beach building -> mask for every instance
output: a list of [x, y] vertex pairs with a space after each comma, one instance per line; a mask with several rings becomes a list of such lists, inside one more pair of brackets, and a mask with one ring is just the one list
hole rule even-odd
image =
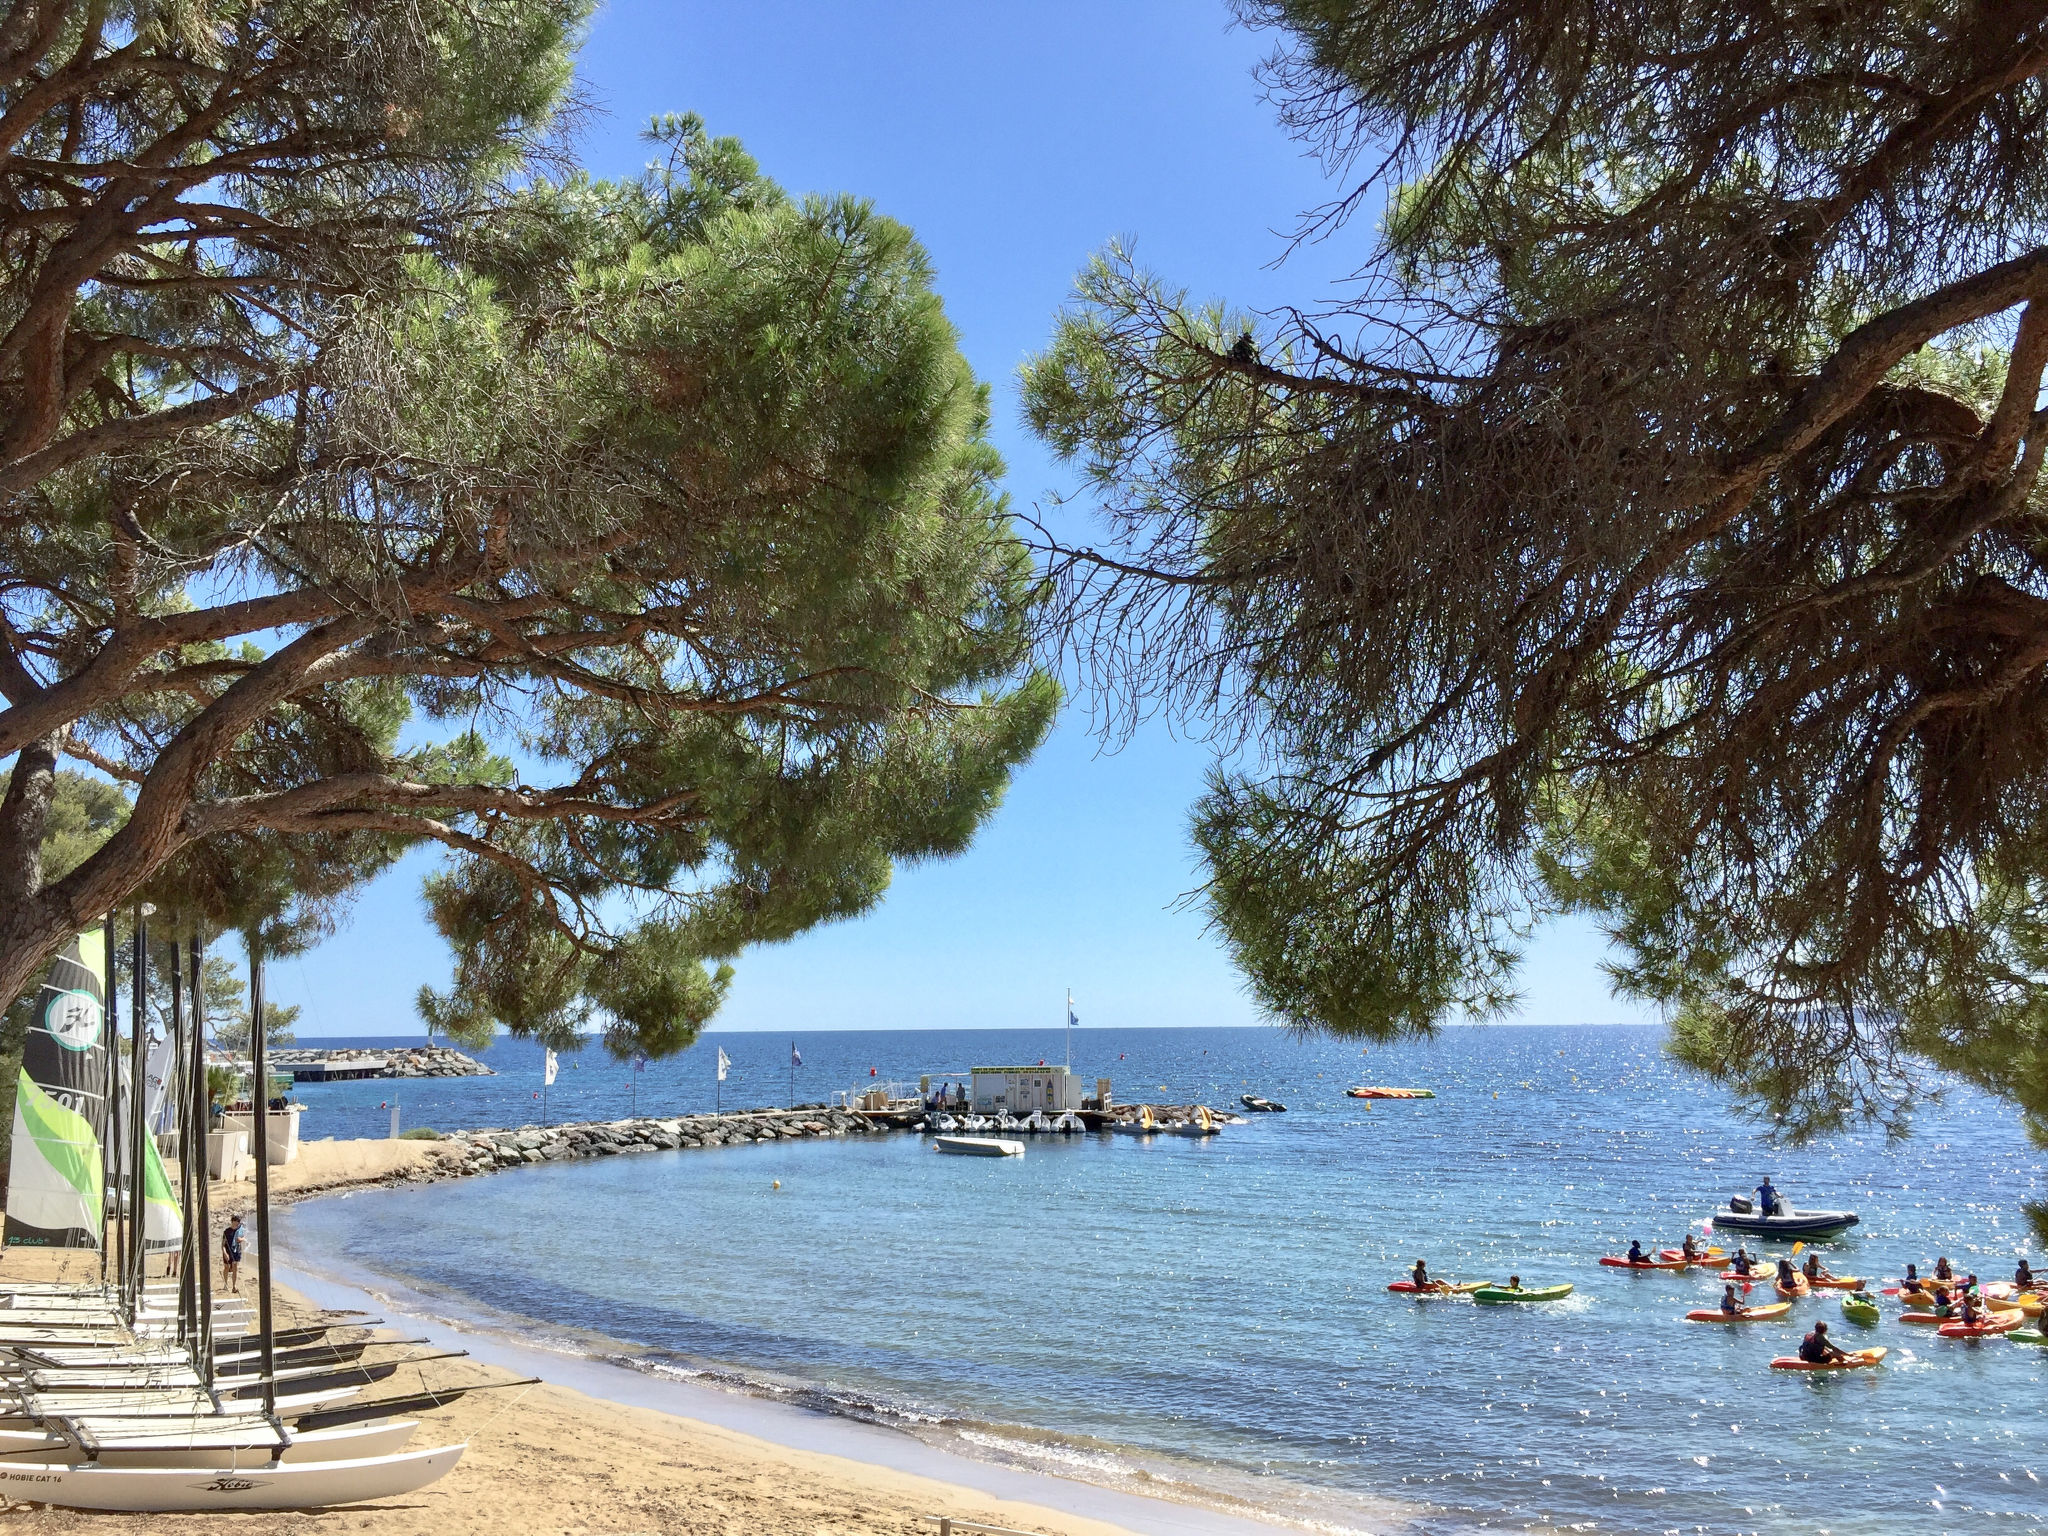
[[1067, 1066], [988, 1066], [971, 1069], [971, 1106], [976, 1113], [1005, 1113], [1022, 1117], [1039, 1110], [1051, 1115], [1079, 1109], [1081, 1096], [1076, 1082]]

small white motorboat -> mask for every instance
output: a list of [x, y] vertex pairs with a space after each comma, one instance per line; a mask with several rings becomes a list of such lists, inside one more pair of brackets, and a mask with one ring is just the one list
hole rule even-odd
[[958, 1123], [950, 1114], [941, 1114], [931, 1121], [931, 1129], [937, 1133], [946, 1134], [957, 1132], [960, 1128]]
[[951, 1155], [989, 1157], [1023, 1156], [1026, 1148], [1022, 1142], [1003, 1138], [940, 1135], [935, 1138], [935, 1148], [938, 1152]]

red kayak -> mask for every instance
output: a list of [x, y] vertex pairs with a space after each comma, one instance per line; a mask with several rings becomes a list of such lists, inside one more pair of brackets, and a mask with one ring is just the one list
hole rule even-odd
[[1453, 1283], [1437, 1281], [1424, 1286], [1417, 1286], [1411, 1279], [1388, 1284], [1387, 1290], [1395, 1293], [1429, 1295], [1466, 1295], [1482, 1287], [1486, 1282]]
[[2024, 1320], [2024, 1313], [2016, 1312], [2000, 1313], [1973, 1324], [1956, 1321], [1943, 1324], [1936, 1330], [1939, 1336], [1949, 1338], [1973, 1338], [1999, 1335], [2017, 1329]]
[[1675, 1260], [1648, 1260], [1632, 1261], [1622, 1256], [1603, 1256], [1598, 1261], [1602, 1266], [1650, 1270], [1675, 1270], [1687, 1268], [1691, 1262], [1682, 1258]]

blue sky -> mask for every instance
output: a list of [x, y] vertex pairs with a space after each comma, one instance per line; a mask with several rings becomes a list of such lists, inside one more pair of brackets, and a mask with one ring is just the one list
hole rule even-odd
[[[928, 248], [968, 358], [995, 389], [995, 430], [1017, 506], [1034, 510], [1069, 482], [1020, 425], [1014, 371], [1042, 343], [1080, 265], [1110, 238], [1127, 240], [1145, 263], [1196, 293], [1255, 307], [1320, 301], [1356, 260], [1364, 231], [1297, 250], [1276, 266], [1299, 213], [1330, 195], [1317, 165], [1279, 131], [1250, 71], [1269, 44], [1210, 1], [1010, 6], [757, 0], [744, 5], [629, 0], [599, 13], [580, 66], [598, 112], [582, 136], [583, 159], [596, 174], [630, 174], [647, 156], [638, 131], [655, 112], [696, 110], [714, 133], [738, 135], [770, 175], [794, 191], [855, 192], [913, 228]], [[1091, 734], [1084, 704], [1071, 710], [973, 849], [953, 863], [903, 870], [879, 912], [745, 957], [719, 1029], [1017, 1026], [1058, 1022], [1068, 986], [1086, 1024], [1243, 1024], [1258, 1017], [1200, 915], [1180, 899], [1196, 881], [1185, 828], [1208, 754], [1157, 725], [1111, 751]], [[423, 917], [417, 888], [432, 855], [417, 853], [367, 891], [347, 928], [314, 953], [275, 966], [273, 995], [306, 1005], [301, 1034], [404, 1033], [419, 1027], [410, 1002], [420, 983], [446, 984], [448, 956]], [[1597, 936], [1576, 925], [1552, 931], [1530, 957], [1527, 1023], [1638, 1020], [1642, 1012], [1608, 995]]]

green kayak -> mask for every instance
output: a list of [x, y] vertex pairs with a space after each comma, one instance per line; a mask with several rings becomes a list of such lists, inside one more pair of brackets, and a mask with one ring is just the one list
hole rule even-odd
[[1473, 1301], [1481, 1303], [1539, 1302], [1557, 1300], [1569, 1295], [1574, 1288], [1570, 1283], [1544, 1286], [1513, 1288], [1502, 1286], [1487, 1286], [1472, 1292]]
[[2048, 1344], [2048, 1332], [2038, 1328], [2031, 1329], [2016, 1329], [2004, 1335], [2011, 1342], [2037, 1345]]
[[1880, 1319], [1880, 1309], [1875, 1300], [1861, 1293], [1852, 1293], [1842, 1296], [1841, 1309], [1849, 1321], [1865, 1325], [1876, 1324]]

